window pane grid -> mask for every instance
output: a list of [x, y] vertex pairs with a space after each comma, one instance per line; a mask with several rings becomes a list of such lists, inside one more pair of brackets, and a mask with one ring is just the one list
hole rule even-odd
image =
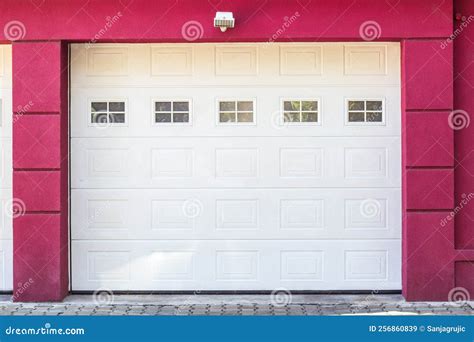
[[183, 101], [155, 101], [155, 123], [189, 123], [189, 101]]
[[219, 123], [254, 123], [254, 101], [240, 101], [219, 101]]
[[292, 123], [318, 123], [318, 104], [319, 104], [317, 100], [284, 100], [283, 103], [283, 122]]
[[125, 113], [126, 115], [125, 106], [125, 102], [121, 101], [92, 101], [91, 104], [91, 123], [96, 124], [125, 123]]
[[379, 100], [348, 100], [348, 122], [361, 123], [366, 122], [370, 122], [379, 123], [383, 122], [383, 101]]

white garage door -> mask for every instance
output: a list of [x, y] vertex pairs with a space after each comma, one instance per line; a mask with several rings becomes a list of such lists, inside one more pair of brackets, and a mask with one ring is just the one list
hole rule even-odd
[[12, 240], [12, 208], [14, 207], [20, 212], [24, 212], [24, 205], [20, 200], [12, 201], [12, 69], [11, 58], [12, 54], [10, 45], [0, 45], [0, 198], [1, 202], [0, 223], [0, 291], [12, 290], [13, 280], [13, 276], [12, 265], [13, 267], [12, 254], [13, 247]]
[[116, 45], [72, 45], [72, 283], [74, 291], [106, 288], [117, 290], [270, 290], [281, 287], [293, 290], [320, 290], [401, 289], [401, 229], [400, 54], [399, 43], [382, 44], [232, 44]]

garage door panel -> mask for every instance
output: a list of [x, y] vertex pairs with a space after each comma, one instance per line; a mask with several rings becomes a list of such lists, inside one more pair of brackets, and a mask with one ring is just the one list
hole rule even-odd
[[13, 284], [13, 239], [4, 239], [0, 240], [0, 290], [7, 291], [11, 291]]
[[12, 227], [13, 225], [12, 214], [13, 206], [21, 212], [25, 210], [24, 205], [19, 201], [12, 201], [12, 188], [2, 188], [0, 194], [1, 207], [0, 224], [0, 240], [5, 239], [9, 240], [12, 239]]
[[[0, 211], [0, 290], [8, 291], [12, 289], [13, 281], [13, 221], [11, 211], [12, 213], [12, 205], [15, 204], [19, 207], [21, 213], [21, 203], [17, 201], [12, 203], [12, 188], [7, 188], [2, 185], [2, 189], [0, 191], [0, 204], [1, 202]], [[7, 171], [11, 175], [11, 169]]]
[[73, 190], [72, 199], [75, 204], [75, 209], [72, 213], [72, 239], [214, 239], [218, 240], [241, 239], [398, 239], [400, 234], [400, 194], [398, 189], [343, 190], [329, 189], [308, 190], [282, 189], [250, 189], [244, 192], [240, 190], [222, 190], [201, 189], [197, 190], [176, 190], [170, 193], [159, 190], [122, 190], [118, 191], [106, 190]]
[[12, 142], [11, 138], [2, 138], [0, 141], [1, 146], [0, 147], [0, 161], [1, 165], [0, 176], [0, 185], [2, 189], [10, 189], [12, 186]]
[[304, 290], [391, 289], [400, 287], [400, 242], [391, 240], [371, 241], [287, 241], [162, 241], [81, 241], [74, 241], [72, 247], [76, 252], [72, 268], [85, 270], [73, 276], [73, 286], [77, 291], [103, 287], [119, 290], [230, 290], [237, 288], [244, 290], [266, 290], [279, 287], [284, 287], [293, 290]]
[[[4, 84], [0, 84], [0, 127], [0, 135], [2, 139], [11, 139], [12, 135], [12, 114], [11, 116], [12, 111], [11, 92], [11, 88], [6, 88]], [[0, 77], [0, 81], [3, 82], [7, 77]]]
[[[400, 86], [381, 87], [361, 84], [356, 87], [341, 86], [333, 87], [328, 86], [322, 87], [309, 86], [289, 87], [284, 83], [266, 87], [256, 87], [251, 84], [244, 84], [237, 87], [191, 87], [183, 85], [179, 87], [165, 87], [91, 88], [80, 88], [75, 91], [76, 95], [71, 99], [71, 107], [76, 114], [71, 117], [71, 137], [148, 137], [171, 136], [194, 136], [199, 137], [236, 135], [241, 136], [352, 136], [398, 136], [400, 131]], [[346, 125], [346, 100], [360, 98], [383, 99], [385, 106], [385, 124], [376, 126]], [[321, 125], [308, 126], [288, 125], [281, 122], [281, 104], [283, 99], [319, 99]], [[217, 125], [217, 102], [221, 99], [255, 99], [255, 111], [256, 125], [237, 126], [233, 125]], [[180, 125], [178, 131], [174, 125], [153, 125], [153, 100], [186, 99], [190, 101], [192, 123], [188, 125]], [[123, 126], [106, 126], [101, 129], [90, 125], [90, 101], [106, 99], [122, 100], [126, 102], [128, 123]]]
[[71, 62], [73, 69], [77, 71], [72, 83], [75, 88], [85, 85], [100, 86], [139, 86], [144, 84], [176, 86], [180, 87], [183, 83], [193, 83], [200, 86], [205, 85], [237, 86], [245, 83], [269, 86], [282, 80], [291, 85], [311, 84], [328, 85], [355, 84], [361, 83], [383, 85], [398, 84], [400, 71], [400, 54], [399, 43], [333, 43], [317, 44], [313, 43], [263, 44], [258, 45], [245, 43], [221, 44], [217, 45], [204, 43], [194, 44], [95, 44], [86, 48], [80, 44], [72, 44], [71, 49], [74, 56]]
[[72, 180], [73, 187], [88, 188], [214, 188], [227, 187], [251, 188], [292, 187], [397, 187], [400, 183], [400, 138], [380, 138], [375, 142], [369, 138], [288, 138], [284, 140], [273, 138], [251, 138], [236, 137], [231, 140], [222, 138], [192, 138], [182, 139], [176, 138], [135, 139], [125, 138], [103, 139], [72, 139], [72, 150], [75, 157], [72, 162], [73, 175]]

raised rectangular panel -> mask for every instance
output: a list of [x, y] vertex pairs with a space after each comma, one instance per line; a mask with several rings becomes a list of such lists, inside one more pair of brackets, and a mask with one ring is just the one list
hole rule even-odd
[[345, 199], [345, 229], [388, 229], [387, 218], [387, 205], [388, 203], [386, 199], [367, 199]]
[[11, 239], [7, 240], [0, 240], [0, 290], [7, 291], [11, 291], [13, 283], [13, 255], [12, 251], [13, 247], [13, 243]]
[[[3, 135], [8, 134], [6, 129], [2, 130], [0, 126], [0, 187], [0, 191], [4, 191], [4, 189], [12, 187], [12, 178], [13, 174], [12, 161], [12, 140], [10, 137], [6, 138], [1, 138], [3, 132]], [[4, 118], [5, 121], [9, 118]], [[2, 91], [0, 88], [0, 92]]]
[[129, 252], [123, 251], [87, 251], [88, 267], [88, 281], [126, 281], [130, 280], [130, 256]]
[[385, 148], [347, 148], [344, 150], [345, 158], [345, 177], [354, 179], [363, 178], [387, 178], [387, 170], [388, 150]]
[[[5, 259], [6, 259], [5, 252], [4, 250], [0, 250], [0, 288], [3, 289], [6, 287], [6, 278], [8, 278], [6, 274]], [[0, 49], [1, 51], [1, 47]]]
[[89, 76], [124, 76], [128, 74], [128, 48], [110, 47], [105, 48], [93, 47], [87, 50], [87, 70]]
[[[8, 238], [11, 238], [12, 234], [12, 216], [9, 211], [11, 210], [12, 202], [8, 200], [5, 199], [6, 195], [3, 195], [4, 198], [0, 201], [1, 205], [0, 210], [1, 210], [0, 215], [0, 240]], [[2, 188], [0, 191], [4, 191]]]
[[281, 251], [281, 280], [323, 280], [323, 251]]
[[0, 186], [3, 189], [12, 187], [12, 176], [13, 172], [12, 167], [12, 141], [10, 137], [5, 139], [0, 139], [0, 155], [1, 153], [0, 160], [1, 163], [0, 168]]
[[318, 178], [322, 176], [322, 149], [290, 148], [292, 149], [282, 149], [280, 152], [280, 173], [281, 177], [314, 177]]
[[216, 75], [256, 75], [258, 71], [257, 62], [257, 47], [243, 47], [239, 46], [229, 47], [231, 46], [223, 47], [216, 46]]
[[[5, 184], [5, 176], [6, 172], [5, 168], [6, 168], [5, 148], [2, 144], [2, 145], [0, 148], [0, 163], [1, 161], [0, 170], [0, 184]], [[0, 101], [0, 113], [3, 114], [1, 106], [1, 98]], [[4, 143], [3, 142], [4, 140], [0, 140], [0, 143]], [[0, 116], [0, 120], [2, 120], [2, 116]]]
[[194, 218], [187, 214], [186, 205], [186, 200], [154, 200], [152, 203], [152, 229], [182, 229], [189, 230], [194, 228]]
[[383, 280], [387, 279], [387, 251], [345, 251], [345, 280]]
[[216, 177], [257, 177], [258, 173], [258, 149], [216, 149]]
[[164, 280], [194, 280], [194, 253], [186, 251], [153, 251], [150, 262], [152, 275], [152, 279], [157, 281]]
[[4, 51], [3, 47], [0, 46], [0, 76], [3, 76], [4, 74]]
[[151, 70], [153, 76], [179, 76], [192, 75], [193, 69], [193, 49], [189, 47], [176, 47], [172, 48], [168, 47], [152, 47], [152, 62]]
[[0, 201], [0, 206], [1, 204], [0, 211], [0, 240], [5, 238], [6, 230], [7, 227], [6, 222], [9, 216], [6, 211], [8, 203], [2, 198]]
[[318, 46], [294, 46], [290, 47], [280, 46], [280, 71], [282, 75], [322, 75], [322, 47]]
[[126, 158], [127, 150], [123, 149], [87, 149], [88, 171], [88, 177], [124, 177], [127, 175], [126, 168]]
[[[12, 220], [12, 211], [15, 207], [20, 212], [25, 211], [25, 205], [21, 199], [12, 199], [12, 188], [7, 188], [5, 187], [0, 189], [0, 202], [2, 207], [0, 209], [1, 210], [0, 215], [4, 215], [5, 216], [7, 220]], [[2, 239], [1, 236], [0, 239]]]
[[216, 251], [216, 280], [237, 280], [256, 281], [258, 278], [259, 256], [258, 251]]
[[108, 229], [112, 228], [117, 229], [126, 229], [128, 220], [127, 221], [129, 206], [128, 201], [124, 200], [88, 200], [87, 204], [88, 216], [88, 229]]
[[193, 173], [193, 150], [189, 149], [156, 149], [152, 151], [152, 175], [154, 178], [163, 177], [192, 177]]
[[323, 200], [282, 200], [280, 203], [280, 215], [281, 221], [280, 225], [281, 229], [322, 229], [324, 225], [323, 214]]
[[245, 229], [258, 229], [258, 218], [259, 214], [258, 209], [258, 200], [216, 200], [216, 229], [234, 229], [238, 230]]
[[344, 71], [346, 75], [383, 75], [387, 74], [387, 48], [385, 45], [381, 46], [372, 46], [344, 45]]

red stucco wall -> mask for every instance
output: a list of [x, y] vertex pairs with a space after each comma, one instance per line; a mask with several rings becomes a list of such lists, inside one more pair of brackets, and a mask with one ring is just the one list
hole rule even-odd
[[[442, 41], [438, 39], [426, 40], [403, 40], [402, 47], [402, 90], [403, 102], [402, 106], [403, 116], [402, 140], [403, 148], [403, 233], [402, 237], [403, 249], [403, 294], [407, 300], [446, 300], [454, 284], [454, 275], [452, 258], [453, 248], [452, 224], [442, 228], [439, 221], [453, 209], [454, 193], [453, 170], [453, 135], [447, 121], [440, 121], [452, 111], [453, 104], [452, 67], [452, 46], [445, 49], [440, 48]], [[446, 150], [444, 159], [439, 158], [440, 150]], [[440, 146], [438, 140], [448, 143]]]
[[32, 291], [23, 291], [16, 300], [23, 301], [38, 301], [61, 300], [68, 292], [68, 155], [69, 151], [68, 126], [68, 62], [67, 45], [60, 42], [16, 42], [13, 46], [13, 108], [30, 108], [15, 117], [13, 128], [13, 197], [21, 199], [25, 204], [26, 211], [24, 215], [15, 218], [13, 240], [14, 248], [14, 286], [33, 281]]
[[[15, 20], [23, 25], [18, 41], [13, 42], [14, 108], [32, 101], [36, 104], [14, 128], [14, 196], [24, 198], [28, 212], [14, 222], [15, 284], [36, 275], [39, 287], [33, 287], [18, 300], [58, 300], [67, 293], [67, 220], [67, 145], [67, 65], [65, 55], [65, 41], [84, 41], [123, 42], [187, 42], [182, 32], [184, 25], [191, 20], [198, 21], [200, 26], [196, 42], [215, 41], [271, 41], [287, 18], [298, 12], [298, 19], [276, 37], [281, 41], [328, 41], [363, 40], [359, 30], [366, 21], [376, 21], [380, 28], [378, 40], [396, 40], [402, 43], [403, 145], [403, 292], [408, 300], [446, 300], [456, 284], [462, 284], [474, 292], [469, 263], [458, 264], [459, 259], [457, 247], [462, 245], [464, 259], [474, 261], [473, 244], [465, 244], [466, 233], [451, 221], [443, 227], [440, 223], [454, 208], [454, 193], [473, 180], [454, 169], [454, 136], [460, 131], [453, 131], [448, 124], [448, 117], [453, 109], [453, 60], [468, 65], [469, 59], [453, 56], [453, 43], [446, 44], [446, 39], [452, 33], [453, 11], [451, 0], [404, 0], [390, 1], [354, 0], [300, 1], [208, 1], [94, 0], [86, 2], [79, 0], [46, 0], [42, 2], [3, 0], [0, 4], [0, 27]], [[237, 26], [224, 34], [212, 27], [212, 18], [217, 10], [234, 11]], [[461, 139], [456, 135], [456, 153], [468, 153], [473, 134], [464, 133]], [[463, 90], [461, 104], [456, 95], [456, 105], [473, 106], [467, 91]], [[39, 138], [45, 147], [35, 146], [24, 155], [25, 146], [33, 143]], [[109, 18], [120, 12], [120, 19], [104, 31]], [[468, 0], [460, 0], [459, 4], [468, 12], [474, 10]], [[467, 82], [473, 82], [472, 74], [464, 73]], [[467, 170], [474, 174], [474, 165], [467, 164]], [[40, 189], [29, 191], [38, 182], [42, 185]], [[465, 41], [463, 49], [473, 49]], [[458, 221], [467, 226], [462, 217]], [[458, 243], [455, 247], [455, 231]], [[0, 36], [5, 41], [10, 37]], [[473, 38], [472, 27], [469, 36]]]
[[[152, 41], [184, 41], [181, 32], [184, 23], [194, 19], [203, 25], [203, 34], [200, 41], [268, 41], [282, 25], [285, 17], [289, 17], [298, 11], [300, 15], [296, 25], [291, 25], [280, 40], [344, 40], [351, 39], [360, 40], [359, 29], [362, 22], [369, 20], [376, 20], [382, 29], [382, 38], [386, 39], [446, 37], [451, 34], [452, 24], [452, 2], [445, 0], [389, 0], [385, 1], [363, 0], [327, 0], [321, 1], [297, 0], [177, 0], [48, 0], [40, 1], [18, 0], [2, 0], [0, 4], [0, 26], [11, 20], [21, 21], [27, 29], [25, 40], [74, 40], [89, 41], [103, 28], [109, 17], [121, 12], [120, 24], [115, 25], [100, 38], [105, 41], [127, 40], [131, 42], [147, 40]], [[219, 30], [212, 27], [213, 18], [217, 10], [233, 12], [237, 23], [235, 28], [222, 35]]]
[[[456, 21], [455, 28], [457, 32], [454, 42], [455, 53], [454, 68], [454, 81], [455, 99], [454, 106], [458, 113], [458, 119], [464, 119], [455, 134], [455, 189], [457, 206], [463, 205], [463, 209], [456, 215], [455, 228], [455, 246], [456, 250], [455, 257], [455, 280], [456, 286], [466, 288], [470, 294], [471, 301], [474, 295], [474, 200], [469, 200], [474, 194], [474, 78], [474, 0], [456, 0], [455, 5], [455, 11], [461, 19]], [[470, 20], [463, 20], [463, 18], [470, 18]]]

